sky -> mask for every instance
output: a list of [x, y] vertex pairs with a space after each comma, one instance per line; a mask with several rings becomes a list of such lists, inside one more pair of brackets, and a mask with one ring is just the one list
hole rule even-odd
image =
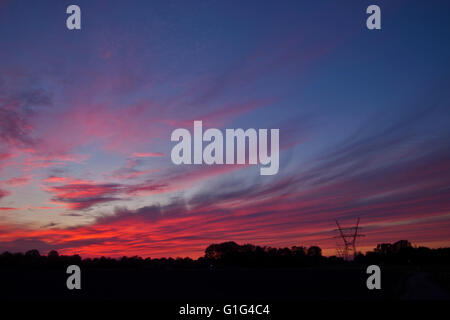
[[[406, 239], [419, 246], [437, 247], [450, 246], [450, 25], [448, 1], [223, 1], [219, 0], [165, 1], [22, 1], [0, 0], [0, 252], [37, 249], [44, 253], [54, 249], [63, 254], [90, 256], [200, 257], [209, 244], [230, 241], [276, 247], [320, 245], [326, 255], [336, 254], [335, 218], [344, 226], [353, 226], [359, 216], [364, 237], [357, 240], [360, 251], [372, 250], [376, 244]], [[171, 160], [171, 132], [177, 128], [193, 129], [193, 120], [202, 120], [204, 128], [280, 128], [280, 166], [277, 175], [261, 176], [258, 165], [174, 165]], [[366, 8], [373, 3], [381, 7], [381, 30], [366, 29]], [[81, 30], [66, 29], [66, 7], [76, 3], [81, 9]]]

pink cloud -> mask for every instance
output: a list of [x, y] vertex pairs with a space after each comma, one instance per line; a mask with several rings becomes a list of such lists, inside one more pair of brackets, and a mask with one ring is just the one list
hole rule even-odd
[[0, 160], [6, 160], [15, 156], [15, 154], [11, 153], [1, 153], [0, 151]]
[[22, 186], [27, 184], [31, 181], [32, 177], [32, 175], [27, 175], [29, 176], [15, 177], [2, 182], [2, 183], [12, 186]]
[[147, 152], [139, 153], [141, 152], [136, 152], [131, 156], [139, 158], [154, 157], [161, 157], [165, 154], [162, 153], [156, 152]]
[[42, 180], [43, 182], [52, 183], [57, 183], [64, 182], [69, 179], [65, 177], [51, 176], [47, 178]]
[[155, 169], [145, 170], [141, 171], [133, 169], [128, 169], [126, 168], [122, 170], [120, 169], [114, 172], [112, 175], [113, 178], [124, 180], [128, 180], [139, 177], [147, 175], [159, 171]]

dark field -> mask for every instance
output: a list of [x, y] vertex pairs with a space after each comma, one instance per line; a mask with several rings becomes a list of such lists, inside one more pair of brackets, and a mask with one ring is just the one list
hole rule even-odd
[[297, 268], [245, 268], [225, 267], [213, 269], [161, 269], [131, 268], [82, 268], [81, 276], [82, 290], [68, 290], [66, 286], [67, 275], [64, 267], [52, 268], [0, 268], [0, 300], [40, 299], [63, 300], [81, 299], [98, 300], [119, 299], [171, 301], [225, 301], [229, 300], [252, 301], [323, 300], [359, 300], [448, 299], [449, 295], [444, 282], [437, 284], [436, 279], [445, 278], [448, 274], [441, 270], [429, 273], [410, 266], [395, 267], [395, 266], [382, 267], [381, 290], [368, 290], [366, 286], [366, 265], [345, 265], [341, 266], [321, 266]]

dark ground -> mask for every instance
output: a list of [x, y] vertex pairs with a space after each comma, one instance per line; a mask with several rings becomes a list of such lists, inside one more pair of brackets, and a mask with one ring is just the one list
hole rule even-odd
[[431, 299], [435, 300], [450, 299], [449, 291], [443, 284], [436, 284], [436, 275], [442, 276], [442, 272], [437, 273], [432, 270], [420, 270], [416, 267], [408, 266], [390, 266], [382, 267], [381, 290], [368, 290], [366, 286], [366, 265], [343, 265], [339, 266], [322, 266], [295, 268], [247, 268], [225, 267], [210, 269], [199, 268], [189, 269], [107, 268], [81, 268], [82, 290], [68, 290], [65, 283], [68, 276], [64, 267], [52, 268], [0, 268], [0, 300], [71, 300], [75, 299], [102, 300], [115, 299], [165, 301], [257, 301], [340, 300], [376, 300]]

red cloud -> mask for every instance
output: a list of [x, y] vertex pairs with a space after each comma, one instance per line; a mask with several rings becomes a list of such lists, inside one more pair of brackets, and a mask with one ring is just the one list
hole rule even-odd
[[11, 194], [9, 193], [11, 192], [4, 190], [0, 189], [0, 200], [4, 197], [5, 197]]

